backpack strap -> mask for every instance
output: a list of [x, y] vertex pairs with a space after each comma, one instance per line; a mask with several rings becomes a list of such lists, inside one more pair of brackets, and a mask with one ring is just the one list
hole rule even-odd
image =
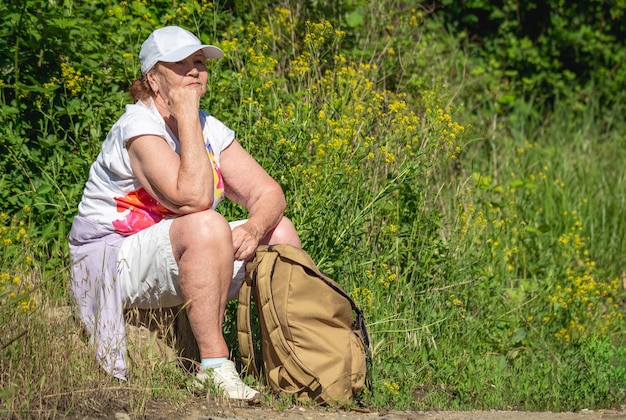
[[259, 371], [255, 357], [253, 342], [253, 336], [251, 326], [251, 315], [250, 311], [251, 301], [251, 292], [253, 285], [256, 281], [254, 277], [254, 271], [258, 265], [258, 260], [256, 258], [246, 264], [246, 270], [245, 279], [240, 289], [237, 313], [237, 326], [239, 349], [243, 364], [243, 370], [259, 379]]
[[[288, 372], [290, 376], [304, 387], [297, 389], [280, 389], [286, 393], [294, 393], [299, 392], [306, 388], [310, 391], [311, 397], [315, 399], [323, 392], [322, 384], [319, 382], [319, 378], [297, 357], [288, 343], [284, 335], [272, 300], [271, 281], [259, 281], [257, 279], [256, 283], [259, 299], [257, 303], [267, 329], [267, 335], [274, 351], [283, 364], [283, 368]], [[278, 252], [273, 252], [271, 258], [267, 258], [262, 264], [271, 264], [272, 268], [269, 272], [273, 272], [273, 267], [280, 256]], [[277, 372], [267, 372], [268, 378], [273, 382], [275, 386], [280, 387]], [[269, 246], [269, 250], [273, 250], [274, 246]]]

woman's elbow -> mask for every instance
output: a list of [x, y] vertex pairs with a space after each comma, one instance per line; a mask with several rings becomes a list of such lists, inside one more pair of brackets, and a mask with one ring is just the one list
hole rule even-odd
[[188, 214], [200, 212], [209, 209], [213, 207], [214, 202], [214, 198], [211, 193], [211, 195], [201, 195], [194, 197], [189, 197], [185, 200], [181, 202], [178, 208], [178, 213], [183, 214]]
[[281, 187], [277, 184], [274, 195], [275, 197], [274, 202], [276, 206], [280, 211], [282, 214], [286, 209], [286, 200], [285, 195]]

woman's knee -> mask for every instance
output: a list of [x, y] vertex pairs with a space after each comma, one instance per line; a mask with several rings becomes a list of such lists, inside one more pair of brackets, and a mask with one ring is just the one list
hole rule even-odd
[[232, 239], [230, 226], [225, 218], [220, 214], [213, 210], [206, 210], [201, 212], [180, 216], [174, 220], [170, 229], [170, 239], [173, 246], [189, 247], [218, 245], [224, 247], [232, 246]]
[[266, 244], [289, 244], [299, 248], [301, 247], [301, 243], [296, 229], [291, 220], [284, 216], [283, 216], [276, 227], [268, 234], [263, 242]]

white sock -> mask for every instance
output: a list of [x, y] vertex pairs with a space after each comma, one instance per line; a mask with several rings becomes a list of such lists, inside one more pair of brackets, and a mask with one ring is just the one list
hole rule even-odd
[[200, 370], [210, 369], [215, 368], [221, 366], [223, 362], [227, 361], [229, 359], [226, 357], [216, 357], [214, 358], [205, 358], [201, 359]]

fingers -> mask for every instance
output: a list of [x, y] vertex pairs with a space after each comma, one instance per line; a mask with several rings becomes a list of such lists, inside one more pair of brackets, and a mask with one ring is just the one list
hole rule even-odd
[[185, 113], [189, 113], [191, 115], [196, 115], [200, 107], [200, 99], [202, 95], [200, 93], [197, 89], [192, 89], [182, 87], [178, 88], [175, 88], [170, 91], [166, 99], [166, 103], [171, 114], [178, 118], [183, 117]]
[[233, 241], [234, 257], [236, 260], [243, 261], [252, 257], [259, 243], [251, 228], [244, 224], [234, 228], [232, 234]]
[[238, 247], [234, 249], [234, 256], [235, 260], [242, 261], [248, 260], [248, 259], [252, 257], [256, 248], [256, 247], [247, 242]]
[[239, 261], [245, 261], [249, 259], [254, 255], [254, 251], [256, 247], [251, 246], [247, 246], [244, 248], [239, 248], [239, 249], [235, 251], [235, 259]]
[[234, 258], [240, 261], [244, 261], [252, 257], [256, 248], [256, 244], [254, 240], [250, 238], [246, 238], [242, 243], [238, 245], [234, 245]]

